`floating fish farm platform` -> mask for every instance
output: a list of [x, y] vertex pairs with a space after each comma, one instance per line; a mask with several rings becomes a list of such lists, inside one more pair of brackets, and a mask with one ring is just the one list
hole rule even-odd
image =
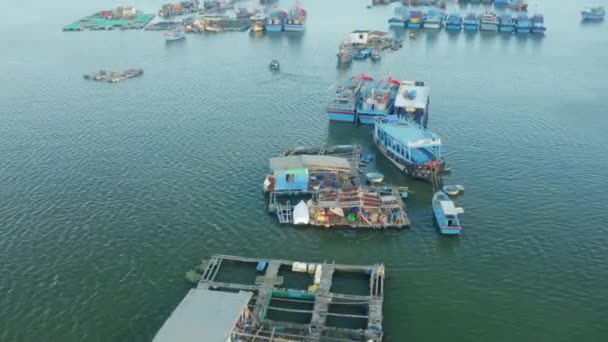
[[213, 255], [202, 270], [202, 274], [195, 289], [191, 290], [169, 317], [152, 342], [227, 341], [366, 341], [381, 342], [383, 335], [382, 325], [383, 317], [382, 312], [385, 276], [385, 268], [383, 264], [367, 265], [343, 265], [325, 262], [319, 263], [306, 263], [281, 260], [246, 258], [235, 256]]
[[62, 31], [104, 30], [125, 29], [142, 29], [155, 18], [155, 14], [146, 14], [139, 11], [135, 11], [132, 7], [119, 7], [113, 10], [104, 10], [83, 18], [75, 22], [64, 27]]

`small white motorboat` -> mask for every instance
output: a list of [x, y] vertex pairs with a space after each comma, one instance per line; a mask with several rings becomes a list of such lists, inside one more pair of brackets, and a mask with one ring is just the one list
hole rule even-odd
[[442, 191], [451, 196], [455, 196], [459, 194], [464, 191], [464, 186], [460, 185], [447, 185], [442, 188]]
[[367, 173], [366, 176], [367, 180], [371, 182], [372, 183], [380, 183], [383, 181], [384, 177], [384, 175], [380, 173], [374, 172], [370, 172], [372, 173]]

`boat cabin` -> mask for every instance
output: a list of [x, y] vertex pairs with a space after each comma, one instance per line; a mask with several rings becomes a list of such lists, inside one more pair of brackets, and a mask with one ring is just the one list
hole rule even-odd
[[426, 127], [428, 119], [428, 109], [430, 101], [430, 87], [424, 81], [401, 81], [395, 101], [393, 114], [409, 119], [422, 127]]
[[426, 164], [430, 162], [442, 160], [441, 151], [442, 140], [435, 134], [413, 123], [393, 115], [387, 117], [376, 122], [374, 136], [380, 146], [385, 149], [389, 157], [402, 165], [408, 164], [421, 165]]
[[464, 213], [463, 209], [459, 207], [455, 207], [454, 202], [450, 201], [440, 201], [441, 210], [445, 216], [445, 228], [461, 228], [460, 223], [458, 218], [458, 214]]

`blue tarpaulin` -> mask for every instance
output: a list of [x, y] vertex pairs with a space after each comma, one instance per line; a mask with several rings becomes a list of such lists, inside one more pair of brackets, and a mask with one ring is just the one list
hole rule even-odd
[[309, 178], [307, 169], [293, 169], [291, 170], [275, 170], [274, 174], [275, 176], [275, 191], [295, 190], [299, 191], [308, 189], [308, 182]]

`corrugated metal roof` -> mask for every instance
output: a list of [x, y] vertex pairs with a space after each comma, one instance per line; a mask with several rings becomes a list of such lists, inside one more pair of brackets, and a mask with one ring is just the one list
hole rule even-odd
[[202, 289], [192, 289], [172, 313], [153, 339], [153, 342], [198, 342], [202, 341], [209, 342], [226, 342], [234, 326], [253, 294], [249, 292], [232, 293]]
[[298, 169], [303, 168], [311, 170], [317, 169], [318, 170], [334, 170], [334, 169], [347, 171], [351, 169], [350, 162], [345, 158], [331, 156], [311, 155], [295, 155], [297, 156], [275, 157], [270, 159], [270, 170], [279, 170]]

